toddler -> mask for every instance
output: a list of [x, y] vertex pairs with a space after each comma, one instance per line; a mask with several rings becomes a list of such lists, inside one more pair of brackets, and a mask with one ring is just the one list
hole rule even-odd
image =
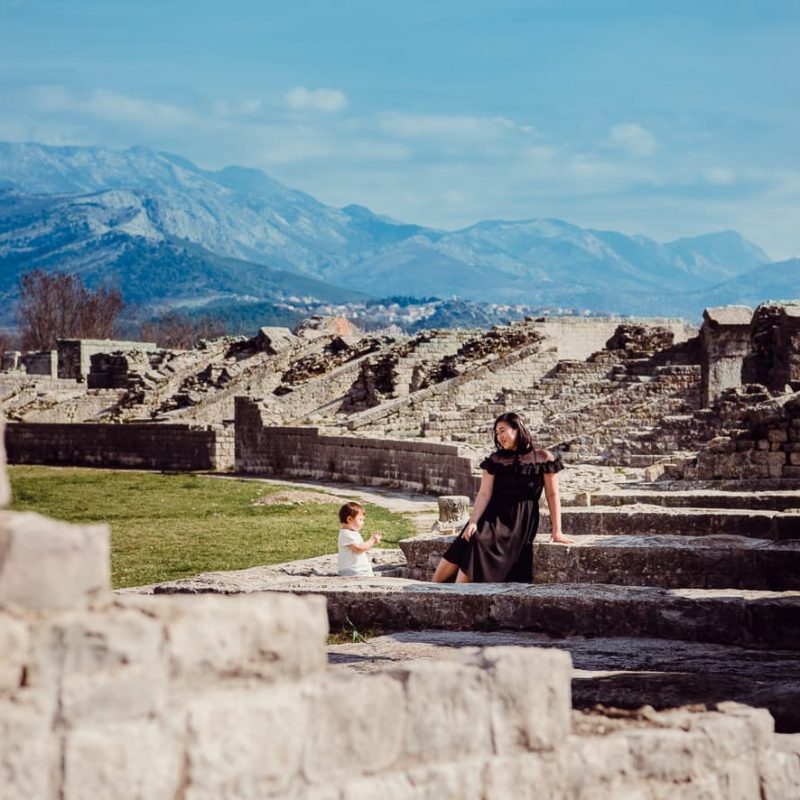
[[360, 532], [364, 525], [365, 515], [363, 506], [356, 502], [347, 502], [339, 509], [339, 518], [341, 525], [338, 536], [338, 575], [343, 576], [370, 576], [374, 574], [367, 552], [381, 541], [381, 533], [374, 533], [365, 542]]

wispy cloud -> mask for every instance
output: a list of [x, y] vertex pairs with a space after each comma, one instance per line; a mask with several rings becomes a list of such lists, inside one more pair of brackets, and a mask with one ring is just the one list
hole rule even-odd
[[725, 167], [710, 167], [702, 171], [702, 177], [707, 183], [718, 186], [729, 186], [735, 183], [736, 179], [736, 174], [733, 169]]
[[33, 105], [36, 110], [47, 113], [67, 113], [88, 115], [97, 119], [113, 122], [126, 122], [158, 127], [183, 126], [197, 121], [197, 114], [190, 110], [173, 104], [141, 98], [103, 89], [96, 89], [84, 94], [73, 92], [58, 86], [41, 86], [33, 90]]
[[477, 139], [493, 138], [515, 132], [520, 133], [531, 134], [535, 132], [533, 126], [519, 125], [504, 117], [487, 117], [464, 115], [449, 115], [419, 114], [400, 112], [383, 112], [378, 119], [378, 126], [384, 133], [395, 136], [420, 139], [446, 137]]
[[656, 140], [654, 135], [638, 123], [622, 123], [613, 126], [609, 133], [609, 142], [611, 146], [634, 156], [643, 157], [652, 155], [656, 149]]
[[303, 86], [296, 86], [286, 94], [286, 103], [291, 109], [317, 111], [328, 113], [342, 111], [349, 105], [345, 93], [337, 89], [324, 88], [310, 89]]

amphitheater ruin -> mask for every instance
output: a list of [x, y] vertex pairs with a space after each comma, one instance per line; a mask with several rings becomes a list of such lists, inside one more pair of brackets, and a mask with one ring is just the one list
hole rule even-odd
[[[768, 303], [756, 308], [707, 308], [700, 330], [679, 320], [532, 319], [487, 330], [429, 330], [411, 337], [357, 331], [344, 320], [315, 318], [294, 329], [263, 328], [256, 337], [203, 342], [195, 351], [169, 351], [144, 342], [62, 342], [54, 352], [7, 358], [0, 380], [9, 463], [218, 472], [312, 484], [310, 490], [356, 493], [396, 508], [414, 509], [416, 535], [376, 554], [375, 578], [338, 578], [332, 557], [194, 576], [150, 586], [111, 591], [107, 527], [73, 526], [34, 514], [3, 510], [0, 537], [0, 800], [295, 798], [299, 800], [553, 798], [567, 800], [642, 798], [797, 800], [800, 791], [800, 305]], [[524, 413], [540, 445], [560, 450], [569, 468], [562, 475], [563, 520], [572, 545], [534, 542], [534, 583], [526, 584], [431, 584], [432, 568], [456, 532], [480, 480], [476, 465], [490, 446], [490, 421], [507, 409]], [[329, 645], [328, 631], [377, 629], [379, 636]], [[1, 459], [0, 502], [7, 505], [11, 491]]]

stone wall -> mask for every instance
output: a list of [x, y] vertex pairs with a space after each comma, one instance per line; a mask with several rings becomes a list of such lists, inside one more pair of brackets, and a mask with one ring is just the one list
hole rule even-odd
[[84, 380], [89, 374], [91, 367], [91, 356], [95, 354], [122, 351], [147, 351], [156, 349], [156, 344], [151, 342], [82, 339], [70, 340], [57, 341], [58, 367], [58, 377], [79, 380]]
[[695, 480], [759, 480], [774, 479], [785, 480], [793, 485], [800, 479], [800, 393], [787, 393], [781, 397], [765, 400], [754, 407], [744, 410], [740, 429], [735, 429], [729, 434], [712, 439], [706, 447], [700, 451], [696, 459], [683, 467], [683, 478]]
[[[545, 335], [551, 338], [558, 348], [558, 358], [562, 360], [584, 360], [597, 351], [603, 349], [608, 339], [612, 337], [620, 324], [635, 324], [636, 320], [616, 318], [551, 317], [536, 320], [536, 326]], [[698, 334], [697, 328], [679, 319], [648, 319], [640, 321], [641, 325], [662, 327], [672, 332], [676, 343], [682, 342]]]
[[726, 389], [742, 385], [742, 370], [744, 361], [751, 351], [750, 324], [753, 312], [751, 308], [732, 306], [728, 307], [704, 309], [704, 321], [700, 333], [701, 349], [701, 394], [703, 407], [707, 407]]
[[270, 427], [265, 421], [262, 410], [256, 402], [241, 396], [236, 401], [235, 422], [235, 463], [237, 472], [252, 474], [350, 481], [364, 485], [389, 485], [403, 487], [416, 491], [474, 496], [478, 479], [472, 473], [471, 459], [461, 456], [456, 445], [378, 438], [321, 435], [316, 427]]
[[30, 375], [39, 375], [51, 378], [58, 378], [58, 362], [57, 353], [54, 349], [49, 351], [31, 352], [22, 356], [21, 360], [24, 365], [26, 373]]
[[112, 467], [166, 470], [225, 470], [233, 465], [233, 434], [230, 428], [192, 428], [187, 425], [141, 424], [72, 424], [28, 423], [9, 423], [6, 429], [6, 445], [10, 464], [44, 464], [68, 466]]

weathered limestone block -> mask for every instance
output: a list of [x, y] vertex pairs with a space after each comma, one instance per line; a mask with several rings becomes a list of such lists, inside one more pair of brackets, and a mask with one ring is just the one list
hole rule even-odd
[[491, 729], [492, 707], [488, 674], [476, 667], [450, 662], [415, 663], [398, 675], [405, 682], [407, 725], [405, 731], [405, 754], [412, 764], [461, 758], [488, 752], [491, 747]]
[[307, 690], [305, 698], [309, 705], [309, 718], [302, 772], [310, 783], [319, 784], [341, 782], [356, 774], [380, 772], [391, 768], [402, 757], [403, 739], [406, 722], [404, 690], [400, 682], [387, 675], [328, 675]]
[[465, 496], [453, 496], [443, 495], [438, 498], [439, 518], [439, 524], [451, 523], [451, 527], [459, 522], [463, 524], [469, 515], [471, 506], [469, 497]]
[[266, 681], [296, 679], [323, 669], [326, 664], [325, 646], [328, 629], [324, 598], [313, 596], [302, 597], [285, 594], [265, 594], [222, 598], [209, 596], [141, 598], [127, 600], [158, 615], [166, 623], [168, 655], [172, 679], [187, 683], [224, 679], [228, 680], [256, 678]]
[[444, 798], [458, 798], [458, 800], [493, 800], [483, 794], [483, 779], [484, 761], [472, 758], [447, 763], [429, 764], [411, 768], [403, 772], [391, 772], [349, 782], [343, 787], [342, 800], [374, 800], [379, 797], [383, 800], [440, 800]]
[[29, 512], [21, 513], [2, 511], [0, 515], [0, 607], [14, 605], [30, 609], [51, 609], [83, 607], [106, 598], [110, 588], [109, 555], [109, 529], [103, 525], [76, 526], [57, 521]]
[[761, 779], [762, 800], [781, 800], [797, 793], [800, 786], [800, 734], [775, 735], [772, 740], [771, 746], [761, 749], [758, 754], [758, 766]]
[[568, 793], [568, 757], [572, 753], [571, 740], [565, 740], [564, 748], [552, 753], [529, 753], [513, 757], [493, 758], [486, 763], [484, 774], [484, 799], [489, 800], [504, 800], [509, 797], [518, 800], [572, 800], [572, 795]]
[[57, 795], [59, 744], [52, 731], [54, 722], [55, 707], [48, 703], [40, 703], [41, 698], [28, 696], [9, 700], [0, 699], [0, 800], [25, 800], [29, 799], [56, 800]]
[[348, 782], [342, 789], [341, 794], [336, 794], [336, 800], [374, 800], [378, 798], [382, 800], [409, 800], [417, 798], [416, 789], [412, 784], [407, 772], [390, 772], [370, 777], [364, 777]]
[[572, 670], [571, 658], [568, 653], [556, 650], [525, 649], [512, 647], [490, 647], [475, 653], [465, 652], [459, 653], [458, 660], [480, 667], [488, 676], [491, 682], [491, 715], [494, 750], [497, 754], [506, 755], [521, 751], [537, 751], [557, 748], [570, 733], [571, 684]]
[[[276, 795], [283, 797], [298, 780], [308, 728], [308, 706], [303, 698], [299, 687], [283, 685], [278, 687], [222, 691], [207, 694], [190, 705], [188, 720], [188, 768], [186, 800], [218, 800], [223, 797], [239, 800], [259, 800]], [[328, 744], [335, 748], [335, 741]]]
[[139, 720], [128, 722], [116, 722], [93, 726], [81, 725], [67, 733], [64, 760], [63, 800], [98, 800], [103, 797], [118, 800], [145, 800], [174, 797], [181, 780], [182, 757], [180, 740], [158, 720]]
[[16, 619], [4, 613], [0, 618], [0, 692], [7, 691], [15, 691], [20, 687], [30, 654], [30, 638], [28, 626], [21, 620]]
[[64, 721], [73, 725], [91, 723], [113, 723], [133, 718], [151, 716], [163, 711], [166, 700], [168, 672], [166, 655], [163, 651], [163, 628], [156, 620], [136, 611], [112, 607], [104, 613], [88, 613], [74, 612], [58, 617], [36, 629], [36, 655], [31, 668], [30, 680], [36, 686], [56, 679], [60, 688], [60, 712]]
[[637, 789], [640, 797], [649, 797], [645, 787], [636, 775], [636, 768], [627, 742], [622, 736], [584, 737], [571, 736], [567, 744], [569, 748], [569, 762], [559, 782], [564, 796], [570, 800], [614, 800], [621, 797], [637, 798]]

